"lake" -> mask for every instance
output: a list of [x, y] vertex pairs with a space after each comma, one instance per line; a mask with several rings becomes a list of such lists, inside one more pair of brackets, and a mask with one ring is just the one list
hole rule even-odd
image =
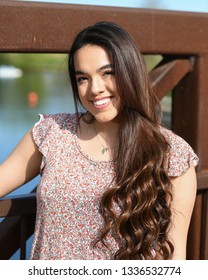
[[[0, 79], [0, 163], [4, 160], [23, 136], [34, 124], [38, 119], [38, 113], [49, 113], [70, 112], [74, 112], [73, 100], [71, 90], [68, 79], [67, 73], [53, 72], [44, 72], [42, 73], [28, 73], [17, 79]], [[28, 192], [28, 188], [24, 187], [11, 194]], [[34, 95], [36, 99], [36, 104], [34, 101]]]

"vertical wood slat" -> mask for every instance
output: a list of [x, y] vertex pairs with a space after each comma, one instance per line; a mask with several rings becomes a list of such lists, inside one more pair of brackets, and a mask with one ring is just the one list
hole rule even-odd
[[173, 130], [185, 139], [189, 143], [199, 156], [200, 160], [198, 165], [197, 170], [200, 173], [208, 170], [208, 151], [207, 147], [208, 139], [208, 131], [207, 127], [208, 121], [208, 96], [207, 92], [208, 88], [208, 55], [203, 55], [201, 56], [195, 57], [193, 70], [184, 78], [182, 82], [177, 86], [173, 92], [173, 98], [172, 105], [173, 103], [172, 114], [172, 126]]
[[201, 240], [200, 255], [200, 259], [208, 259], [208, 190], [206, 190], [203, 195], [202, 202], [202, 210], [201, 233]]
[[200, 217], [202, 216], [202, 206], [201, 208], [203, 198], [201, 194], [198, 194], [196, 200], [194, 210], [192, 217], [188, 235], [187, 246], [187, 259], [190, 260], [199, 260], [200, 258], [200, 254], [201, 234], [201, 221]]
[[0, 260], [6, 260], [10, 258], [16, 251], [20, 246], [19, 245], [20, 238], [19, 221], [19, 217], [11, 217], [4, 219], [0, 224]]
[[20, 226], [20, 258], [21, 260], [25, 260], [26, 258], [26, 249], [27, 233], [27, 217], [26, 215], [22, 215], [21, 217]]

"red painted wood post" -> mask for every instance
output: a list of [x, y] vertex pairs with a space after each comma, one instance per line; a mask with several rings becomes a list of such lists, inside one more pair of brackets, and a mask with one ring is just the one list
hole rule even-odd
[[206, 207], [207, 199], [206, 200], [208, 189], [208, 145], [207, 147], [208, 139], [208, 93], [207, 95], [208, 87], [208, 54], [200, 54], [193, 59], [194, 66], [192, 72], [186, 76], [182, 82], [178, 85], [174, 91], [173, 98], [173, 105], [172, 126], [173, 130], [189, 142], [200, 158], [199, 164], [197, 168], [198, 180], [198, 194], [192, 221], [192, 225], [190, 229], [189, 240], [188, 245], [194, 248], [194, 251], [190, 253], [188, 257], [192, 259], [208, 259], [208, 254], [207, 245], [208, 239], [207, 224], [203, 224], [207, 223], [208, 207]]

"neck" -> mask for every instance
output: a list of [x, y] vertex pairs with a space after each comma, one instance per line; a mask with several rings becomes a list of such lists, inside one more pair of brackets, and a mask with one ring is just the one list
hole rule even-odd
[[94, 119], [94, 124], [98, 132], [100, 133], [109, 134], [107, 133], [117, 132], [118, 130], [119, 125], [117, 121], [115, 120], [107, 122], [99, 122], [95, 120]]
[[114, 122], [101, 123], [96, 121], [95, 120], [93, 124], [96, 130], [96, 133], [101, 136], [107, 139], [108, 138], [112, 138], [116, 137], [116, 136], [118, 129], [118, 123]]

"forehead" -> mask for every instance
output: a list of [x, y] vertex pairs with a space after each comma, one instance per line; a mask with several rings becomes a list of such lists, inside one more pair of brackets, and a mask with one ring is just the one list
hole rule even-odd
[[98, 69], [107, 64], [111, 64], [111, 61], [109, 56], [106, 50], [102, 47], [94, 45], [85, 45], [77, 51], [76, 52], [74, 56], [74, 60], [75, 70], [85, 70], [87, 71], [89, 69]]

